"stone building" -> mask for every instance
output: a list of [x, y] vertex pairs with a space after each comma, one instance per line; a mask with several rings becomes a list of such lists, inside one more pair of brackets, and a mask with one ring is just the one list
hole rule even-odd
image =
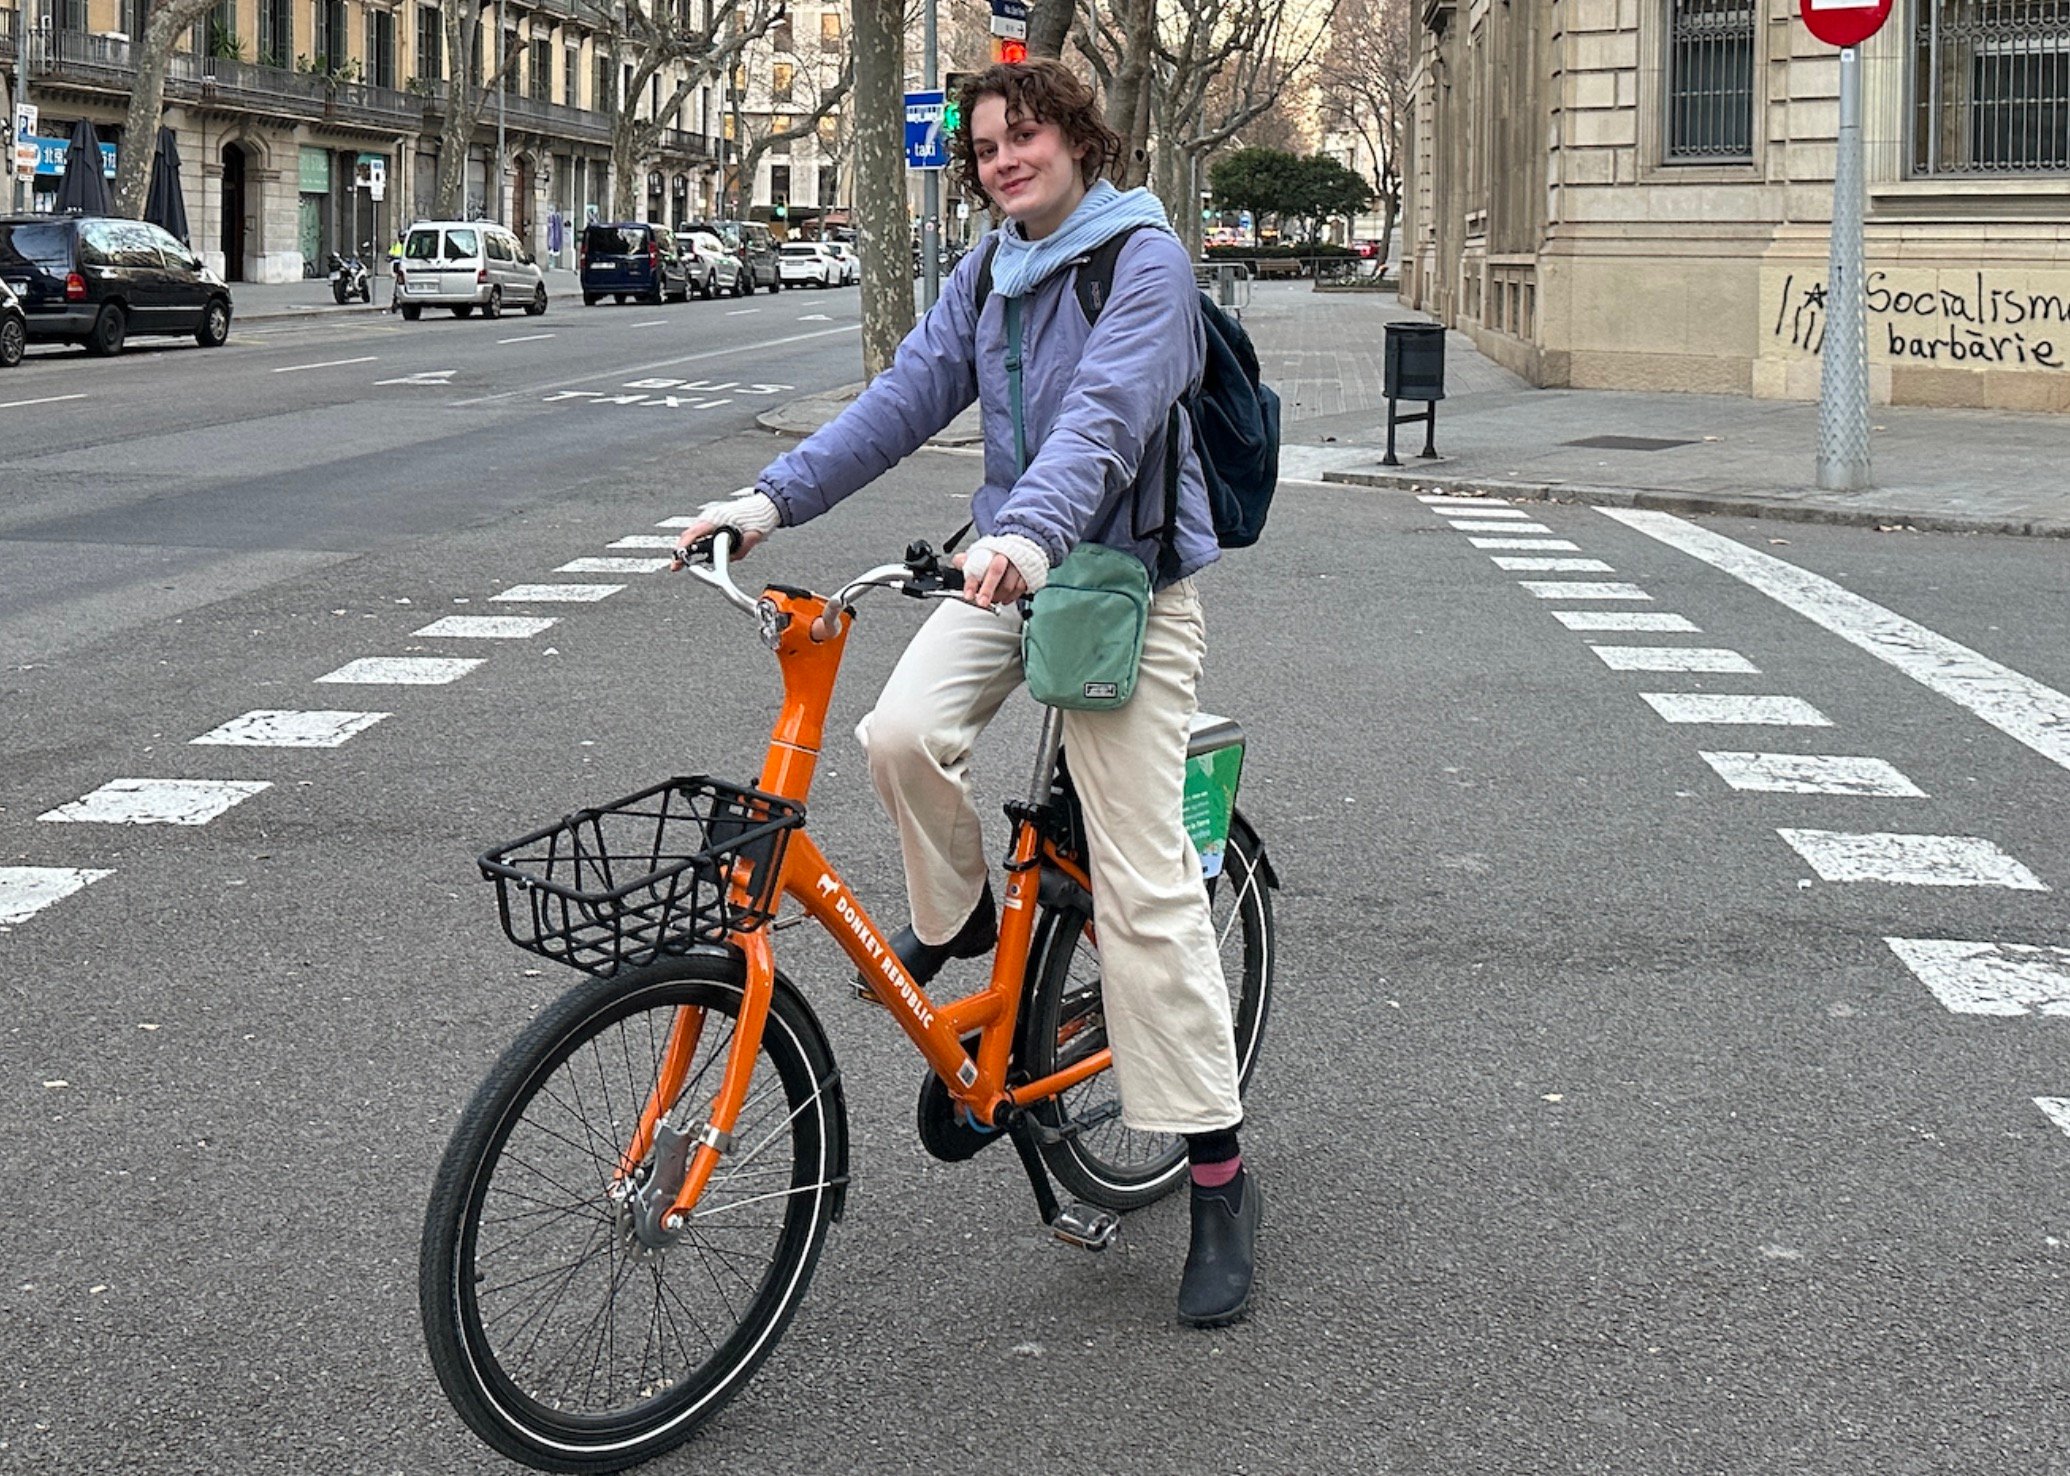
[[[194, 248], [230, 281], [282, 281], [322, 274], [328, 252], [371, 241], [378, 254], [408, 220], [434, 213], [437, 155], [450, 75], [438, 5], [427, 0], [223, 0], [184, 40], [168, 71], [163, 124], [175, 130]], [[551, 215], [569, 222], [612, 215], [612, 105], [632, 71], [595, 33], [602, 0], [483, 0], [478, 31], [484, 76], [505, 56], [514, 58], [473, 135], [465, 213], [502, 219], [543, 258], [548, 254]], [[0, 0], [0, 55], [11, 101], [23, 97], [37, 108], [44, 158], [36, 172], [10, 175], [7, 208], [49, 208], [64, 141], [81, 118], [117, 147], [134, 74], [129, 36], [140, 35], [148, 0]], [[768, 203], [772, 170], [767, 163], [745, 192], [726, 190], [730, 103], [774, 92], [785, 38], [773, 33], [752, 49], [736, 74], [696, 87], [674, 126], [661, 131], [633, 195], [646, 218], [676, 224]], [[637, 116], [651, 119], [675, 81], [662, 74], [636, 103]], [[562, 231], [560, 263], [572, 266], [573, 231]]]
[[[1485, 352], [1540, 385], [1683, 390], [1787, 398], [1816, 397], [1838, 116], [1837, 56], [1804, 29], [1795, 0], [1419, 0], [1403, 298], [1473, 336]], [[1891, 23], [1863, 49], [1871, 395], [1879, 402], [2070, 411], [2070, 0], [1898, 0]]]

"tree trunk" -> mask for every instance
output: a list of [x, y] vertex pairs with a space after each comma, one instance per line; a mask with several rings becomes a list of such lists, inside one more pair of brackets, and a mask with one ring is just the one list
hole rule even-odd
[[153, 12], [140, 41], [132, 51], [137, 71], [125, 118], [111, 211], [120, 217], [141, 218], [146, 205], [163, 104], [166, 65], [179, 37], [210, 9], [210, 0], [180, 0], [159, 5]]
[[630, 220], [640, 217], [641, 213], [635, 206], [636, 182], [645, 143], [637, 122], [621, 114], [614, 118], [612, 133], [612, 209], [616, 220]]
[[1108, 101], [1107, 122], [1123, 140], [1123, 151], [1115, 183], [1125, 189], [1143, 184], [1148, 177], [1149, 69], [1155, 53], [1156, 0], [1131, 0], [1127, 15], [1125, 51], [1116, 70]]
[[884, 370], [915, 321], [903, 138], [903, 6], [900, 0], [854, 0], [854, 107], [858, 241], [865, 267], [861, 282], [863, 372], [869, 378]]
[[1038, 0], [1029, 7], [1027, 41], [1031, 57], [1061, 57], [1077, 9], [1077, 0]]
[[440, 6], [449, 76], [445, 111], [441, 126], [436, 181], [435, 211], [442, 218], [450, 220], [464, 218], [467, 171], [477, 108], [479, 62], [471, 47], [475, 6], [451, 0]]

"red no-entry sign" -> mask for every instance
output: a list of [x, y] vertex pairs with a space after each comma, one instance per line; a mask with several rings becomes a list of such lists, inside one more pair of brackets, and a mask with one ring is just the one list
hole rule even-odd
[[1880, 31], [1892, 13], [1894, 0], [1799, 0], [1801, 15], [1809, 30], [1820, 40], [1836, 47], [1851, 47], [1859, 45]]

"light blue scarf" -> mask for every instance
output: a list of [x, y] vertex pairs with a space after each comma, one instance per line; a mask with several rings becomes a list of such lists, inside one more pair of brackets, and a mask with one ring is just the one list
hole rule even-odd
[[1148, 189], [1138, 188], [1123, 193], [1105, 179], [1096, 181], [1078, 206], [1057, 230], [1040, 241], [1030, 242], [1023, 236], [1018, 223], [1010, 221], [998, 233], [999, 243], [991, 264], [993, 289], [1006, 296], [1024, 295], [1057, 270], [1092, 251], [1120, 231], [1145, 224], [1170, 231], [1170, 223], [1161, 202]]

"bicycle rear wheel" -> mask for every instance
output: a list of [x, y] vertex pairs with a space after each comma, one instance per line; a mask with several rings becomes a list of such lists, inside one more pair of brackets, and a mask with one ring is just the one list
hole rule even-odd
[[420, 1265], [420, 1304], [432, 1365], [458, 1413], [485, 1442], [508, 1457], [546, 1471], [613, 1471], [647, 1460], [679, 1444], [746, 1384], [802, 1300], [845, 1178], [845, 1128], [838, 1085], [816, 1022], [787, 986], [777, 989], [734, 1140], [679, 1239], [662, 1250], [644, 1248], [612, 1189], [678, 1020], [702, 1020], [695, 1052], [669, 1118], [694, 1127], [703, 1121], [732, 1047], [743, 990], [738, 959], [695, 954], [576, 987], [547, 1009], [499, 1060], [470, 1103], [445, 1153], [426, 1214]]
[[[1041, 1150], [1052, 1173], [1067, 1190], [1090, 1203], [1117, 1210], [1139, 1209], [1176, 1189], [1186, 1176], [1186, 1144], [1178, 1135], [1135, 1131], [1122, 1122], [1117, 1084], [1111, 1071], [1103, 1072], [1036, 1109], [1050, 1127], [1072, 1125], [1066, 1138]], [[1240, 1089], [1248, 1086], [1268, 1014], [1276, 955], [1269, 873], [1257, 835], [1240, 814], [1232, 819], [1221, 875], [1210, 882], [1210, 909], [1230, 998]], [[1108, 1045], [1099, 958], [1090, 921], [1078, 907], [1046, 908], [1039, 923], [1022, 1057], [1028, 1076], [1039, 1079]]]

